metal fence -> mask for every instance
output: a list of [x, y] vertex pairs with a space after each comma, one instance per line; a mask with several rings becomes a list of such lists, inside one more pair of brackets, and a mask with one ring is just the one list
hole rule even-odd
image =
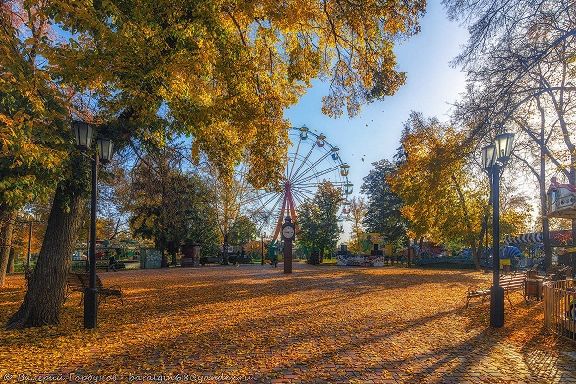
[[571, 279], [558, 281], [549, 281], [544, 284], [544, 319], [546, 327], [559, 335], [570, 339], [576, 342], [576, 283]]

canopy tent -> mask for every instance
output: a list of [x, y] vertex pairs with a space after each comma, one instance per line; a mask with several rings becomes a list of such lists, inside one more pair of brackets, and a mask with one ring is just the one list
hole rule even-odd
[[[530, 244], [537, 244], [543, 242], [543, 232], [533, 232], [514, 236], [506, 236], [504, 243], [507, 245]], [[552, 246], [564, 246], [570, 243], [572, 239], [572, 235], [571, 230], [563, 230], [559, 231], [550, 231], [550, 238]]]

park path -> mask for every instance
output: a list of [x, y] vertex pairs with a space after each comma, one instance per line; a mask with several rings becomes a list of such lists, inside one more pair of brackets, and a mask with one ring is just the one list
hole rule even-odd
[[[41, 373], [53, 373], [77, 380], [102, 375], [101, 379], [129, 382], [178, 381], [185, 382], [308, 383], [576, 383], [576, 345], [555, 337], [543, 330], [542, 303], [524, 303], [520, 294], [513, 294], [513, 308], [506, 304], [506, 326], [495, 331], [488, 327], [488, 304], [475, 303], [468, 309], [463, 309], [468, 285], [488, 286], [490, 275], [477, 272], [396, 268], [313, 267], [297, 263], [291, 276], [283, 275], [281, 265], [276, 269], [267, 265], [215, 266], [193, 269], [144, 270], [101, 273], [104, 285], [122, 285], [126, 297], [124, 306], [111, 299], [100, 307], [98, 330], [89, 332], [82, 330], [82, 311], [77, 293], [65, 304], [61, 326], [21, 331], [0, 331], [0, 381], [12, 382]], [[5, 322], [23, 295], [21, 277], [10, 277], [7, 288], [0, 292], [0, 321]]]

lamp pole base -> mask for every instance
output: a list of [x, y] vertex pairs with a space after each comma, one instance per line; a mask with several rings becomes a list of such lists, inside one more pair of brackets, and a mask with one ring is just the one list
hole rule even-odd
[[504, 324], [504, 289], [500, 286], [493, 286], [491, 289], [491, 294], [490, 317], [490, 326], [496, 328], [501, 328]]
[[86, 288], [84, 295], [84, 328], [88, 329], [92, 329], [96, 328], [97, 322], [97, 309], [98, 305], [97, 294], [97, 288]]

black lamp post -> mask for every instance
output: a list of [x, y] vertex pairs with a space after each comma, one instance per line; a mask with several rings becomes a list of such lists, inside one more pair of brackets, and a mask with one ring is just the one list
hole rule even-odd
[[261, 265], [264, 265], [264, 237], [266, 236], [264, 232], [261, 232]]
[[27, 250], [26, 269], [26, 273], [30, 273], [31, 253], [31, 246], [32, 232], [32, 228], [33, 222], [37, 221], [36, 220], [35, 216], [32, 212], [28, 212], [28, 239]]
[[493, 225], [493, 284], [491, 290], [490, 325], [497, 328], [504, 326], [504, 291], [500, 284], [500, 275], [499, 230], [499, 190], [500, 172], [506, 164], [509, 159], [511, 153], [514, 136], [512, 133], [504, 133], [496, 136], [494, 144], [486, 146], [482, 148], [482, 163], [483, 167], [488, 173], [492, 189]]
[[98, 305], [96, 281], [96, 221], [97, 199], [97, 171], [99, 160], [104, 164], [111, 160], [113, 148], [113, 144], [109, 139], [99, 138], [96, 141], [96, 152], [91, 155], [87, 154], [91, 147], [93, 136], [93, 129], [91, 125], [84, 122], [73, 121], [72, 126], [75, 134], [77, 146], [90, 158], [92, 167], [91, 178], [92, 187], [91, 192], [90, 242], [89, 253], [89, 287], [86, 289], [84, 297], [84, 327], [88, 329], [96, 328], [97, 322], [97, 309]]
[[290, 216], [286, 216], [284, 224], [282, 225], [282, 229], [281, 234], [284, 241], [283, 251], [284, 255], [284, 274], [292, 273], [293, 244], [295, 233], [295, 225], [292, 221]]

